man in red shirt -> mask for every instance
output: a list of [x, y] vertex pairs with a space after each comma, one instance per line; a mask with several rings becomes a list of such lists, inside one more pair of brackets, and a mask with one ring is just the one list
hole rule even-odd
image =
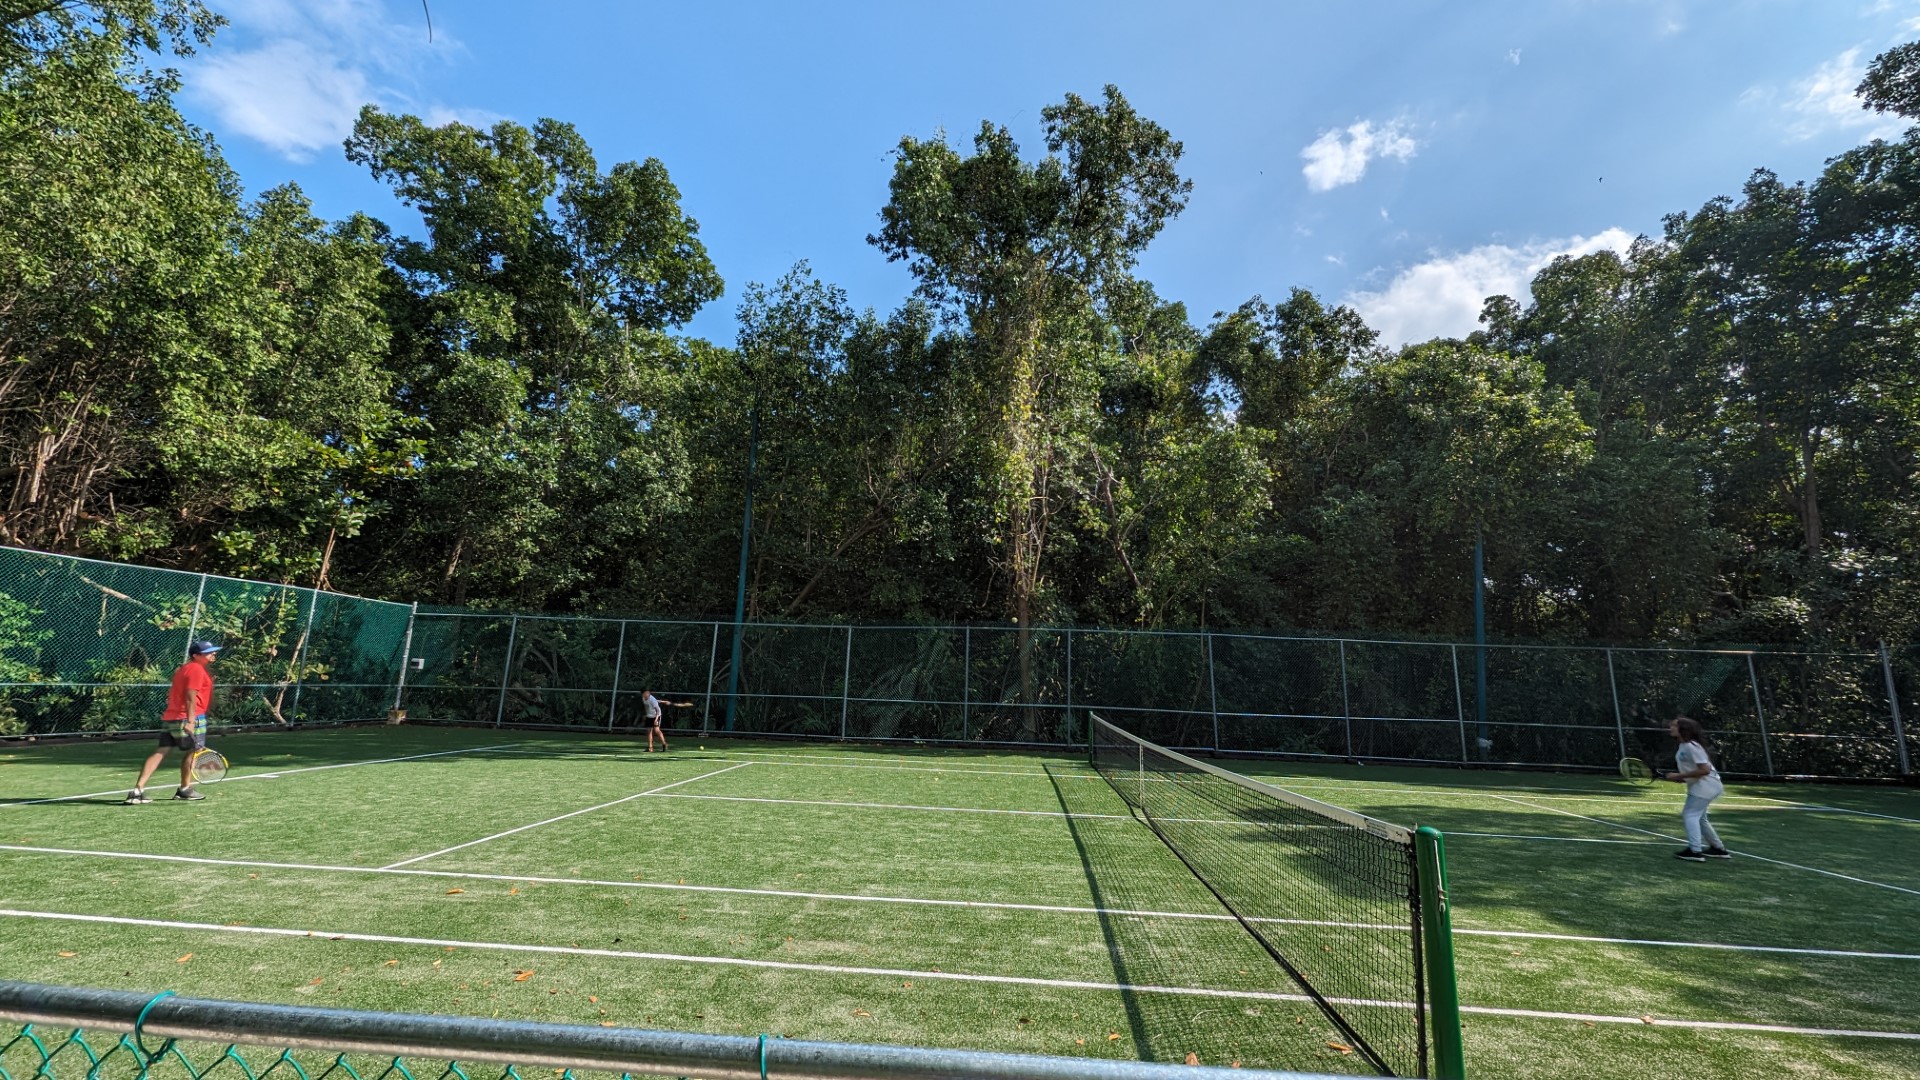
[[177, 669], [173, 676], [157, 750], [148, 757], [134, 789], [127, 795], [126, 804], [144, 804], [153, 801], [145, 792], [146, 784], [171, 749], [177, 748], [185, 752], [181, 764], [181, 782], [172, 798], [188, 801], [204, 799], [204, 795], [191, 786], [193, 752], [204, 748], [206, 712], [214, 689], [210, 666], [221, 647], [206, 641], [196, 641], [189, 647], [189, 660]]

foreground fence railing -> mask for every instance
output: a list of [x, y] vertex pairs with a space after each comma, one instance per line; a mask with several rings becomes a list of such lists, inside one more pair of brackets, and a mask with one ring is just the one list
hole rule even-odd
[[1029, 1055], [623, 1029], [472, 1018], [303, 1008], [0, 981], [0, 1019], [23, 1026], [16, 1032], [0, 1032], [0, 1077], [9, 1080], [93, 1080], [177, 1077], [198, 1080], [216, 1072], [240, 1080], [396, 1080], [527, 1080], [520, 1068], [551, 1070], [570, 1080], [574, 1073], [697, 1077], [706, 1080], [1194, 1080], [1217, 1075], [1249, 1080], [1303, 1080], [1301, 1073]]
[[1723, 770], [1744, 776], [1911, 777], [1917, 755], [1905, 726], [1920, 709], [1920, 645], [1852, 651], [1449, 643], [1213, 632], [1166, 632], [1054, 627], [784, 624], [481, 612], [420, 608], [298, 588], [0, 548], [0, 736], [152, 729], [171, 669], [196, 635], [228, 645], [219, 662], [215, 722], [283, 725], [372, 720], [401, 705], [417, 720], [612, 731], [641, 725], [643, 690], [694, 707], [667, 711], [669, 729], [823, 738], [1076, 747], [1084, 741], [1084, 712], [1094, 708], [1157, 743], [1187, 751], [1605, 770], [1627, 755], [1657, 758], [1670, 751], [1665, 722], [1686, 713], [1708, 727]]

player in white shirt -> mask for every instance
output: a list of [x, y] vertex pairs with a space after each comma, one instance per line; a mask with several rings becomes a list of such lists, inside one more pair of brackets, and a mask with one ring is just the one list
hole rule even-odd
[[1675, 855], [1687, 861], [1703, 862], [1710, 858], [1731, 859], [1707, 816], [1710, 803], [1724, 793], [1724, 785], [1703, 744], [1705, 733], [1700, 723], [1682, 715], [1669, 723], [1669, 732], [1679, 743], [1676, 753], [1677, 770], [1665, 776], [1670, 781], [1685, 783], [1689, 790], [1681, 813], [1689, 846]]
[[666, 705], [679, 708], [690, 708], [693, 702], [677, 702], [663, 701], [655, 697], [649, 689], [643, 691], [642, 701], [647, 732], [647, 752], [652, 752], [654, 738], [658, 736], [663, 753], [668, 749], [667, 741], [662, 728], [662, 706]]

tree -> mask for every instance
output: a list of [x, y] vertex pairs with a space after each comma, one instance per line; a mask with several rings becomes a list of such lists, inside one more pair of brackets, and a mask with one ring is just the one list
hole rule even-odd
[[687, 354], [669, 334], [723, 288], [661, 162], [621, 163], [603, 174], [583, 138], [568, 124], [544, 119], [531, 128], [504, 121], [485, 131], [459, 124], [439, 126], [366, 108], [346, 151], [423, 215], [427, 238], [390, 241], [396, 288], [389, 303], [397, 326], [394, 365], [403, 387], [400, 405], [422, 434], [415, 479], [385, 492], [402, 510], [380, 536], [387, 550], [361, 567], [387, 588], [450, 600], [543, 605], [587, 589], [623, 546], [642, 542], [685, 495], [686, 453], [673, 419], [659, 411]]
[[1111, 85], [1098, 105], [1074, 95], [1041, 111], [1048, 155], [1037, 163], [1026, 162], [1007, 129], [983, 122], [970, 156], [963, 157], [942, 138], [900, 141], [881, 231], [868, 239], [894, 260], [905, 261], [918, 282], [917, 293], [963, 325], [969, 338], [961, 374], [968, 395], [969, 440], [984, 460], [1007, 611], [1018, 626], [1022, 693], [1032, 698], [1031, 629], [1047, 578], [1045, 558], [1060, 493], [1057, 475], [1072, 468], [1067, 449], [1090, 418], [1093, 357], [1104, 341], [1099, 306], [1125, 285], [1138, 254], [1183, 206], [1191, 185], [1175, 171], [1182, 148], [1164, 129], [1138, 114]]

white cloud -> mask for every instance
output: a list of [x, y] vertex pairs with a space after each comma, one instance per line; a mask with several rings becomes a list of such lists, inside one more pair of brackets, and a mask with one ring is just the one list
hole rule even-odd
[[1853, 47], [1824, 62], [1815, 71], [1782, 89], [1764, 85], [1751, 88], [1742, 95], [1742, 102], [1776, 110], [1784, 120], [1783, 130], [1793, 140], [1802, 141], [1832, 132], [1858, 131], [1868, 138], [1893, 138], [1904, 130], [1905, 122], [1897, 118], [1884, 116], [1865, 109], [1854, 91], [1866, 74], [1861, 47]]
[[1518, 66], [1521, 62], [1522, 50], [1519, 48], [1515, 48], [1508, 51], [1507, 58], [1511, 65]]
[[234, 24], [219, 46], [203, 52], [187, 71], [188, 96], [214, 112], [216, 132], [250, 138], [291, 159], [305, 160], [345, 139], [361, 106], [370, 103], [417, 112], [431, 119], [499, 118], [493, 114], [416, 101], [407, 88], [415, 85], [421, 68], [456, 53], [459, 47], [437, 31], [435, 45], [427, 42], [424, 20], [391, 21], [379, 0], [227, 0], [216, 5]]
[[1403, 161], [1413, 156], [1419, 147], [1400, 121], [1392, 121], [1376, 129], [1372, 121], [1362, 120], [1342, 130], [1335, 129], [1324, 132], [1300, 152], [1307, 163], [1302, 170], [1311, 191], [1322, 192], [1357, 182], [1363, 177], [1370, 163], [1377, 158], [1392, 157]]
[[1584, 256], [1604, 250], [1626, 252], [1636, 237], [1615, 226], [1593, 236], [1539, 241], [1518, 246], [1491, 244], [1452, 254], [1440, 255], [1400, 271], [1382, 290], [1351, 292], [1344, 302], [1361, 313], [1387, 344], [1396, 346], [1435, 338], [1463, 336], [1478, 328], [1478, 318], [1487, 296], [1507, 295], [1526, 302], [1532, 277], [1559, 255]]

